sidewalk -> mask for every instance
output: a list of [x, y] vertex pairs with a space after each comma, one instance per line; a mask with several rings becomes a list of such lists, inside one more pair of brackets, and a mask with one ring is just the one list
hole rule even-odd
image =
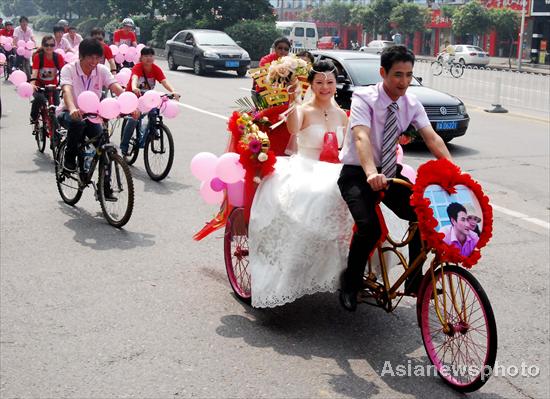
[[[509, 68], [508, 58], [504, 57], [490, 57], [490, 62], [488, 66], [490, 68], [506, 70], [518, 71], [517, 62], [517, 58], [511, 59], [511, 68]], [[527, 60], [523, 60], [521, 70], [523, 72], [535, 73], [547, 75], [550, 75], [550, 65], [538, 64], [532, 64]], [[436, 59], [432, 56], [417, 55], [416, 58], [420, 60], [433, 61]]]

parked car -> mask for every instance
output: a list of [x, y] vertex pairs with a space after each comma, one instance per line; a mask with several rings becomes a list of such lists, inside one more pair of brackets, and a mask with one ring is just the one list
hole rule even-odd
[[319, 39], [319, 40], [317, 44], [317, 48], [320, 49], [334, 49], [335, 47], [334, 37], [332, 36], [324, 36]]
[[206, 30], [199, 29], [195, 30], [184, 30], [179, 32], [171, 39], [166, 42], [165, 49], [169, 68], [174, 71], [180, 66], [193, 68], [195, 74], [200, 75], [204, 74], [208, 70], [232, 70], [236, 71], [239, 77], [245, 76], [250, 65], [251, 60], [249, 54], [236, 43], [230, 36], [223, 32], [214, 30]]
[[[457, 45], [451, 46], [454, 48], [455, 54], [454, 60], [464, 65], [473, 65], [484, 66], [488, 65], [490, 61], [489, 54], [483, 50], [479, 47], [471, 45]], [[445, 50], [437, 54], [437, 60], [442, 61], [446, 52]]]
[[359, 51], [368, 53], [373, 54], [379, 54], [386, 48], [394, 45], [396, 44], [392, 41], [378, 40], [373, 40], [366, 45], [368, 46], [364, 46], [359, 49]]
[[282, 35], [288, 38], [291, 43], [291, 46], [297, 49], [311, 50], [315, 48], [318, 40], [318, 34], [316, 24], [312, 22], [292, 21], [280, 21], [276, 23], [276, 28], [280, 31]]
[[[352, 93], [358, 88], [376, 84], [382, 81], [380, 74], [380, 56], [353, 51], [343, 51], [317, 50], [312, 52], [316, 61], [323, 60], [330, 60], [335, 64], [338, 74], [337, 94], [336, 101], [344, 109], [350, 109]], [[421, 85], [421, 78], [413, 78], [407, 92], [415, 95], [420, 101], [425, 109], [433, 129], [439, 134], [446, 143], [454, 138], [465, 134], [469, 124], [470, 119], [463, 102], [454, 96]], [[407, 130], [414, 129], [411, 125]]]

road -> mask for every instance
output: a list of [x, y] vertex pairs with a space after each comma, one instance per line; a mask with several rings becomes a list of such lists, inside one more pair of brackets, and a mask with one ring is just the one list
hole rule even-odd
[[[132, 219], [123, 230], [114, 229], [103, 220], [99, 206], [88, 189], [76, 208], [65, 205], [57, 193], [51, 156], [37, 152], [28, 124], [28, 103], [17, 97], [11, 85], [0, 83], [4, 115], [0, 121], [0, 246], [0, 397], [113, 398], [118, 397], [161, 398], [204, 397], [321, 398], [461, 398], [436, 377], [402, 377], [383, 374], [384, 365], [428, 365], [416, 319], [415, 303], [406, 299], [392, 315], [365, 305], [352, 315], [342, 310], [335, 295], [314, 295], [274, 310], [256, 310], [235, 301], [224, 272], [222, 232], [196, 243], [191, 238], [217, 210], [199, 199], [198, 184], [189, 171], [189, 161], [200, 150], [222, 154], [227, 138], [225, 125], [235, 99], [245, 95], [252, 82], [228, 72], [198, 78], [185, 69], [166, 75], [182, 96], [182, 114], [168, 122], [176, 141], [175, 164], [168, 179], [160, 183], [152, 182], [145, 173], [141, 157], [132, 171], [135, 180], [136, 202]], [[489, 114], [470, 106], [471, 125], [466, 135], [448, 145], [456, 163], [480, 182], [495, 207], [494, 236], [473, 272], [485, 288], [495, 312], [499, 334], [498, 363], [506, 367], [538, 366], [538, 376], [496, 376], [470, 398], [543, 398], [549, 395], [549, 163], [549, 123], [511, 113], [504, 115]], [[405, 150], [405, 161], [415, 167], [431, 157], [424, 148]]]

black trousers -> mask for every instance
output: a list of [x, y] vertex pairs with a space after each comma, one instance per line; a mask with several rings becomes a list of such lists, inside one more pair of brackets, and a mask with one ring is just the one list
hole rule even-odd
[[[361, 166], [349, 165], [344, 165], [339, 178], [338, 183], [342, 196], [349, 208], [356, 225], [357, 229], [353, 236], [350, 248], [347, 268], [343, 276], [343, 289], [347, 291], [359, 291], [362, 286], [363, 277], [368, 259], [382, 233], [380, 223], [375, 208], [379, 198], [379, 193], [373, 191], [367, 182], [367, 178]], [[392, 184], [385, 192], [382, 202], [400, 218], [414, 223], [417, 219], [415, 212], [410, 203], [411, 190], [401, 185]], [[413, 260], [417, 257], [421, 249], [420, 235], [418, 229], [409, 245], [409, 259]], [[402, 167], [397, 165], [397, 179], [409, 180], [401, 174]]]
[[[33, 95], [33, 100], [31, 106], [31, 113], [30, 115], [32, 120], [36, 120], [38, 117], [39, 111], [41, 106], [47, 104], [47, 99], [45, 94], [41, 92], [34, 92]], [[59, 103], [60, 97], [58, 92], [55, 92], [54, 97], [54, 105], [59, 105]]]

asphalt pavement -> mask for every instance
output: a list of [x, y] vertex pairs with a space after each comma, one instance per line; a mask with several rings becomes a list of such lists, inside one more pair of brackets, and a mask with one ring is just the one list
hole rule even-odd
[[[199, 182], [190, 174], [189, 162], [197, 152], [208, 151], [222, 155], [227, 141], [226, 122], [236, 99], [246, 95], [252, 81], [228, 72], [199, 77], [184, 68], [166, 75], [183, 98], [180, 117], [166, 122], [174, 134], [176, 152], [173, 169], [165, 182], [151, 182], [144, 170], [142, 156], [131, 170], [135, 181], [136, 200], [132, 219], [122, 231], [107, 225], [89, 188], [75, 208], [64, 204], [57, 192], [51, 155], [38, 153], [28, 123], [29, 102], [18, 98], [10, 84], [0, 83], [3, 112], [0, 130], [0, 398], [188, 398], [462, 398], [437, 377], [393, 376], [384, 372], [386, 365], [423, 366], [429, 365], [416, 319], [415, 302], [406, 298], [392, 314], [364, 305], [353, 315], [342, 310], [335, 294], [316, 294], [272, 310], [255, 310], [235, 300], [225, 274], [222, 231], [196, 243], [191, 237], [216, 213], [216, 207], [204, 204], [198, 193]], [[448, 144], [455, 162], [480, 182], [494, 207], [494, 234], [479, 263], [471, 270], [486, 290], [496, 315], [499, 343], [497, 359], [505, 374], [492, 377], [480, 391], [467, 395], [472, 398], [545, 398], [549, 396], [549, 209], [549, 122], [516, 114], [489, 114], [471, 105], [469, 132]], [[405, 149], [405, 162], [415, 167], [432, 157], [423, 146]], [[511, 375], [524, 364], [538, 375]], [[158, 62], [166, 71], [166, 62]]]

